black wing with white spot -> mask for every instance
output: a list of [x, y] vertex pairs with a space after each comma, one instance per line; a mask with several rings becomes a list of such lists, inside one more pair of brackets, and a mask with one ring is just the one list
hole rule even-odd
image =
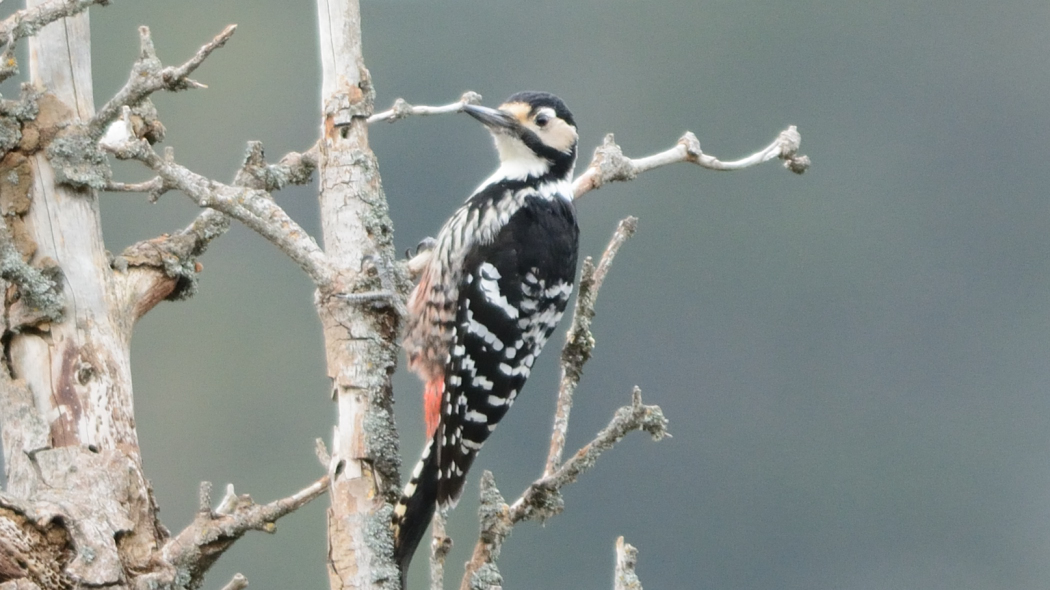
[[462, 493], [464, 479], [478, 451], [519, 394], [539, 353], [561, 318], [572, 291], [577, 259], [578, 229], [572, 204], [561, 198], [548, 199], [529, 196], [498, 233], [492, 243], [475, 247], [466, 257], [459, 289], [455, 331], [442, 402], [442, 414], [437, 433], [438, 469], [438, 504], [454, 505]]

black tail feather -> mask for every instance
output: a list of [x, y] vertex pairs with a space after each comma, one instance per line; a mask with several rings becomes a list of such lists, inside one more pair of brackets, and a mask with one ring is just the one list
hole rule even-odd
[[438, 492], [438, 456], [436, 436], [432, 438], [415, 468], [396, 509], [394, 523], [396, 531], [394, 558], [401, 571], [402, 590], [407, 587], [407, 572], [413, 556], [431, 521], [435, 511]]

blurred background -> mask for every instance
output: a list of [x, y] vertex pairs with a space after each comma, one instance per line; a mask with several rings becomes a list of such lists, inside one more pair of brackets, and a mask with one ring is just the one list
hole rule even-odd
[[[628, 437], [564, 495], [567, 511], [545, 525], [523, 524], [508, 541], [500, 564], [507, 588], [603, 589], [611, 586], [614, 541], [619, 534], [638, 547], [640, 579], [650, 589], [1044, 589], [1050, 576], [1050, 210], [1046, 140], [1050, 135], [1050, 5], [1044, 0], [957, 0], [858, 2], [719, 0], [638, 1], [363, 0], [365, 55], [383, 109], [399, 96], [418, 104], [445, 104], [474, 89], [492, 106], [519, 89], [544, 89], [563, 97], [579, 121], [583, 162], [609, 131], [631, 157], [669, 148], [686, 129], [695, 132], [707, 153], [730, 160], [762, 148], [790, 123], [798, 126], [814, 168], [799, 178], [772, 163], [743, 172], [716, 173], [680, 164], [589, 194], [579, 203], [583, 255], [599, 255], [619, 218], [639, 216], [639, 234], [622, 249], [599, 300], [595, 352], [578, 393], [569, 435], [570, 450], [588, 441], [637, 386], [669, 416], [674, 437], [657, 444], [638, 434]], [[232, 484], [262, 502], [291, 494], [321, 475], [312, 440], [330, 437], [334, 419], [311, 287], [298, 268], [264, 240], [237, 225], [202, 258], [201, 292], [190, 301], [162, 305], [140, 321], [133, 344], [137, 421], [145, 461], [168, 527], [177, 531], [192, 519], [200, 480]], [[121, 87], [138, 52], [137, 25], [149, 25], [164, 63], [180, 63], [231, 22], [239, 31], [194, 75], [210, 89], [154, 97], [178, 161], [201, 174], [231, 181], [248, 140], [263, 140], [271, 160], [310, 147], [319, 131], [319, 70], [315, 2], [283, 0], [140, 0], [91, 10], [96, 105]], [[465, 115], [375, 125], [371, 131], [401, 251], [429, 236], [496, 164], [489, 137]], [[449, 560], [449, 587], [455, 585], [476, 533], [476, 481], [482, 469], [492, 469], [505, 496], [514, 497], [539, 474], [547, 450], [563, 325], [512, 412], [483, 451], [449, 529], [457, 544]], [[219, 588], [240, 570], [256, 589], [326, 588], [324, 498], [279, 523], [277, 535], [249, 534], [216, 565], [206, 587]], [[153, 206], [141, 195], [103, 194], [104, 227], [109, 250], [183, 226], [198, 212], [184, 196], [171, 192]], [[411, 466], [422, 446], [420, 384], [402, 369], [394, 381], [404, 461]], [[276, 198], [306, 229], [318, 235], [316, 186], [283, 190]], [[147, 179], [138, 166], [117, 165], [118, 180]], [[411, 585], [422, 588], [424, 566], [417, 562]]]

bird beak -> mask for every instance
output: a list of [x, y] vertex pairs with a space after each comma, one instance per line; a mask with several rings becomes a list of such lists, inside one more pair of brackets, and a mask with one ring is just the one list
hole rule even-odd
[[492, 131], [509, 130], [516, 128], [519, 124], [518, 120], [512, 115], [504, 111], [499, 110], [472, 104], [463, 105], [463, 111], [464, 111], [482, 123]]

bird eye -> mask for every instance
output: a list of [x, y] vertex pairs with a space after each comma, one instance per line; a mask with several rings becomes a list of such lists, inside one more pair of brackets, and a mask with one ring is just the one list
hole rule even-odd
[[535, 123], [540, 127], [545, 127], [550, 120], [550, 116], [546, 114], [538, 114], [535, 119]]

